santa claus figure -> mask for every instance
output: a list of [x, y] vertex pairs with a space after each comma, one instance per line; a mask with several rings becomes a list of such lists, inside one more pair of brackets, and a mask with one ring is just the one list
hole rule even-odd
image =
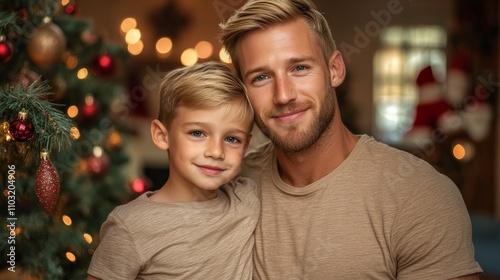
[[454, 133], [460, 129], [461, 124], [460, 119], [444, 97], [443, 87], [436, 79], [431, 66], [427, 66], [420, 71], [417, 77], [416, 82], [419, 97], [417, 105], [415, 109], [415, 115], [413, 124], [411, 129], [406, 136], [406, 142], [410, 145], [431, 141], [435, 142], [443, 135]]

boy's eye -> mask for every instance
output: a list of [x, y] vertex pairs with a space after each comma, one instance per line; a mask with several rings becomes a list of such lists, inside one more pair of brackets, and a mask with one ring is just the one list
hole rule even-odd
[[195, 137], [200, 137], [204, 136], [204, 133], [200, 131], [194, 131], [190, 132], [191, 135]]
[[234, 137], [228, 137], [227, 136], [226, 141], [232, 143], [237, 143], [241, 142], [238, 138]]

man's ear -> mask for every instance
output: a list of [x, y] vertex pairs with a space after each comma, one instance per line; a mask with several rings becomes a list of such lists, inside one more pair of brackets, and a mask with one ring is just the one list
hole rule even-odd
[[151, 122], [151, 135], [153, 143], [160, 149], [162, 150], [166, 150], [169, 148], [168, 139], [168, 132], [164, 125], [157, 119], [156, 119]]
[[328, 66], [330, 71], [330, 78], [331, 86], [333, 87], [337, 87], [341, 85], [345, 78], [346, 74], [346, 70], [344, 62], [342, 56], [342, 55], [337, 49], [332, 55], [329, 60]]

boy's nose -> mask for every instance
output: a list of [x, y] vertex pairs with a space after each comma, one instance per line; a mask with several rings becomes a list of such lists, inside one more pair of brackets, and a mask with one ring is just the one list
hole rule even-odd
[[205, 152], [205, 157], [210, 157], [216, 159], [224, 159], [224, 155], [223, 146], [222, 148], [223, 143], [220, 141], [215, 139], [211, 139], [210, 141], [209, 139]]

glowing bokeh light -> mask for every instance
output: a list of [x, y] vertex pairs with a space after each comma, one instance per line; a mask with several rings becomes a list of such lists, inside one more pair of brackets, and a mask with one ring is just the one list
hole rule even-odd
[[142, 41], [138, 41], [137, 43], [133, 44], [129, 44], [127, 48], [128, 52], [133, 55], [139, 55], [143, 50], [144, 46]]
[[196, 64], [196, 63], [198, 60], [198, 56], [196, 52], [193, 48], [188, 48], [190, 49], [186, 49], [181, 55], [180, 59], [181, 63], [185, 66], [190, 66]]
[[199, 58], [204, 59], [208, 58], [212, 55], [213, 49], [213, 47], [211, 43], [207, 41], [200, 41], [195, 47], [195, 51], [196, 51]]
[[125, 34], [126, 33], [130, 30], [136, 28], [137, 26], [137, 22], [135, 18], [125, 18], [122, 22], [120, 26], [121, 31]]

